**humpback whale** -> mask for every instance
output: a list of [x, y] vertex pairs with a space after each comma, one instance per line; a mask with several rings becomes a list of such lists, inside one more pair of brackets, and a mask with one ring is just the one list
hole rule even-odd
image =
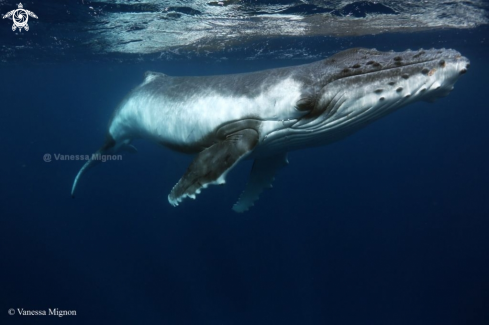
[[[408, 104], [418, 101], [431, 101], [449, 94], [458, 78], [469, 69], [469, 60], [456, 51], [449, 49], [438, 49], [396, 52], [382, 52], [375, 49], [353, 48], [336, 54], [323, 60], [308, 64], [248, 73], [211, 76], [175, 77], [155, 72], [146, 72], [144, 81], [127, 95], [116, 109], [110, 121], [104, 145], [92, 156], [116, 153], [125, 150], [135, 150], [131, 143], [136, 139], [148, 139], [176, 151], [196, 155], [184, 174], [172, 189], [168, 197], [169, 203], [176, 207], [185, 197], [193, 198], [209, 185], [225, 183], [226, 174], [242, 159], [254, 159], [249, 181], [233, 209], [241, 213], [251, 207], [265, 188], [270, 187], [276, 172], [287, 164], [287, 152], [301, 148], [327, 145], [351, 134], [380, 118]], [[78, 173], [72, 187], [72, 197], [81, 176], [101, 160], [89, 159]]]

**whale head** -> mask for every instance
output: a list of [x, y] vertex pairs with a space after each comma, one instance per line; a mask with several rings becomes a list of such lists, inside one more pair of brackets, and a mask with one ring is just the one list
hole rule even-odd
[[348, 135], [387, 114], [408, 104], [418, 101], [432, 102], [438, 98], [447, 96], [460, 76], [466, 73], [470, 65], [469, 60], [456, 51], [451, 49], [407, 51], [401, 52], [381, 52], [376, 50], [359, 48], [345, 51], [312, 65], [308, 74], [312, 76], [311, 80], [318, 80], [305, 93], [296, 106], [298, 110], [303, 110], [305, 114], [293, 127], [297, 142], [303, 146], [306, 140], [311, 145], [323, 145]]

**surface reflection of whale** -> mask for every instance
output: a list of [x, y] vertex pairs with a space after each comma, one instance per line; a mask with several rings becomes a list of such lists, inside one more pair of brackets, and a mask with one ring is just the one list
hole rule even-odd
[[[143, 83], [130, 92], [115, 111], [109, 126], [106, 142], [96, 153], [109, 154], [132, 149], [131, 141], [138, 138], [149, 139], [177, 151], [196, 155], [186, 172], [170, 192], [168, 200], [174, 206], [187, 196], [193, 198], [210, 184], [223, 184], [229, 170], [242, 159], [251, 158], [254, 162], [247, 186], [233, 209], [239, 212], [247, 210], [259, 196], [263, 189], [270, 186], [277, 170], [287, 164], [286, 152], [306, 147], [321, 146], [339, 140], [400, 107], [421, 100], [430, 101], [448, 95], [459, 76], [467, 71], [470, 61], [453, 50], [426, 50], [398, 52], [381, 52], [369, 49], [349, 49], [324, 60], [309, 64], [244, 74], [197, 77], [171, 77], [159, 73], [147, 72]], [[73, 183], [72, 196], [81, 175], [99, 160], [90, 160], [80, 170]]]

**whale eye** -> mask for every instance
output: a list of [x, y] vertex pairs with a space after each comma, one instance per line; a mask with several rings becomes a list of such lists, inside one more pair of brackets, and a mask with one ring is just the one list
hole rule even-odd
[[396, 84], [396, 82], [392, 81], [388, 83], [388, 84], [392, 86]]
[[379, 94], [383, 92], [383, 89], [376, 89], [374, 92]]
[[396, 89], [396, 92], [401, 92], [403, 89], [404, 88], [400, 87]]
[[430, 70], [427, 68], [423, 68], [421, 72], [425, 75], [427, 75], [428, 74]]
[[404, 79], [408, 79], [410, 76], [407, 74], [403, 74], [402, 77]]
[[352, 68], [360, 68], [360, 64], [356, 63], [358, 64], [353, 65]]
[[445, 67], [446, 65], [446, 64], [445, 60], [441, 60], [439, 63], [439, 64], [441, 67]]
[[394, 61], [402, 61], [402, 57], [398, 56], [394, 58]]
[[371, 65], [375, 63], [374, 61], [369, 61], [365, 64], [367, 65]]
[[305, 94], [304, 97], [303, 97], [297, 101], [296, 105], [296, 109], [300, 111], [311, 111], [314, 107], [314, 100], [309, 94]]

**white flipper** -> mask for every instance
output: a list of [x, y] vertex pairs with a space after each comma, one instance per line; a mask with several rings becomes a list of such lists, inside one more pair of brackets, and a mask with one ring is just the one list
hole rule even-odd
[[26, 13], [31, 17], [38, 19], [38, 16], [34, 13], [28, 10], [25, 10]]
[[12, 16], [15, 11], [16, 10], [13, 10], [9, 12], [4, 15], [3, 15], [2, 19], [8, 18]]
[[256, 146], [259, 137], [257, 131], [253, 129], [243, 129], [225, 136], [225, 138], [200, 152], [195, 158], [188, 168], [186, 172], [172, 190], [168, 197], [168, 202], [176, 207], [184, 198], [189, 197], [195, 199], [196, 194], [200, 193], [201, 189], [205, 188], [210, 184], [224, 184], [227, 172], [231, 169]]
[[277, 155], [265, 158], [257, 159], [254, 162], [249, 180], [237, 203], [233, 206], [233, 210], [237, 212], [244, 212], [254, 205], [254, 201], [256, 201], [261, 193], [266, 188], [271, 188], [276, 172], [288, 164], [287, 153], [283, 153]]

